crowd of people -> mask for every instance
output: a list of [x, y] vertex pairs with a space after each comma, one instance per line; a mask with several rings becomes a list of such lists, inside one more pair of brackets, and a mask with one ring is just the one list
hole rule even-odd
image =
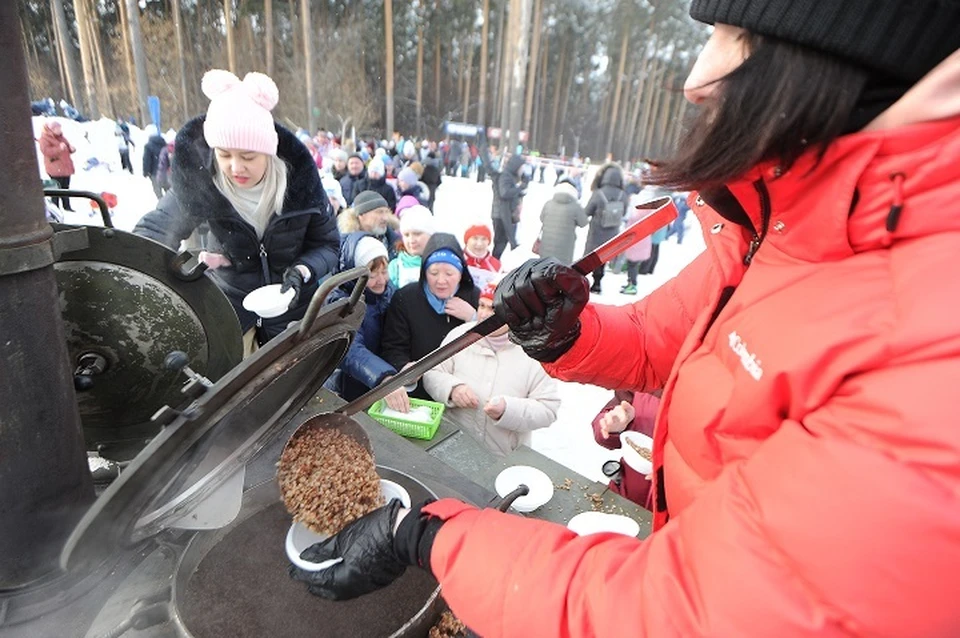
[[[142, 175], [148, 178], [158, 199], [157, 207], [139, 220], [133, 232], [177, 250], [190, 247], [235, 308], [244, 332], [244, 349], [247, 356], [302, 315], [317, 284], [335, 271], [367, 266], [371, 274], [363, 294], [368, 310], [358, 336], [327, 386], [349, 401], [488, 316], [493, 290], [504, 274], [500, 258], [507, 247], [517, 248], [516, 230], [529, 182], [543, 178], [550, 159], [513, 154], [502, 158], [496, 148], [481, 150], [472, 141], [342, 140], [328, 132], [290, 131], [274, 122], [270, 113], [280, 98], [271, 78], [254, 72], [241, 79], [218, 69], [204, 75], [202, 87], [210, 102], [207, 112], [185, 124], [175, 136], [148, 124], [142, 156]], [[386, 397], [388, 407], [405, 413], [411, 397], [441, 402], [449, 408], [449, 415], [493, 453], [501, 456], [530, 441], [529, 431], [554, 423], [558, 406], [557, 384], [501, 332], [487, 337], [410, 388]], [[543, 230], [537, 249], [541, 256], [572, 262], [577, 228], [591, 225], [586, 250], [593, 250], [631, 221], [628, 202], [639, 193], [638, 174], [611, 163], [601, 167], [592, 187], [593, 196], [585, 208], [580, 204], [582, 163], [562, 169], [555, 164], [554, 195], [539, 212]], [[473, 170], [488, 180], [494, 195], [489, 224], [472, 224], [460, 238], [438, 231], [432, 208], [443, 177], [468, 177]], [[72, 150], [55, 120], [49, 121], [40, 140], [48, 174], [68, 187]], [[245, 295], [271, 282], [296, 292], [286, 313], [271, 319], [260, 318], [243, 307]], [[114, 130], [121, 166], [132, 174], [130, 125], [121, 119]], [[594, 273], [594, 289], [599, 291], [602, 267]], [[331, 300], [352, 292], [348, 283]]]
[[[160, 198], [155, 210], [141, 217], [133, 231], [178, 251], [198, 233], [204, 234], [197, 258], [234, 305], [244, 333], [244, 351], [249, 355], [302, 315], [317, 284], [335, 271], [364, 267], [370, 272], [363, 294], [367, 310], [358, 334], [327, 386], [350, 401], [492, 314], [492, 298], [498, 281], [505, 275], [499, 257], [507, 245], [516, 247], [515, 226], [533, 164], [517, 153], [488, 169], [495, 194], [490, 224], [473, 224], [459, 237], [438, 230], [432, 207], [440, 180], [451, 174], [464, 174], [449, 159], [469, 152], [470, 144], [401, 141], [397, 144], [349, 144], [351, 153], [323, 130], [313, 137], [275, 124], [270, 113], [280, 97], [271, 78], [254, 72], [241, 79], [218, 69], [205, 74], [202, 87], [210, 102], [207, 112], [185, 124], [171, 141], [151, 129], [143, 156], [143, 170]], [[394, 391], [385, 400], [388, 408], [407, 413], [412, 398], [436, 401], [448, 407], [450, 417], [492, 454], [502, 456], [530, 441], [530, 432], [556, 422], [560, 394], [556, 383], [501, 330], [486, 337], [407, 388]], [[287, 311], [276, 318], [260, 318], [242, 307], [245, 295], [273, 282], [295, 293]], [[576, 219], [589, 215], [576, 202], [579, 186], [567, 175], [556, 186], [577, 208]], [[129, 159], [129, 131], [117, 126], [118, 150]], [[330, 301], [352, 293], [354, 283], [344, 284]], [[566, 260], [572, 259], [574, 228], [567, 239]], [[552, 222], [553, 214], [548, 205], [543, 215]]]

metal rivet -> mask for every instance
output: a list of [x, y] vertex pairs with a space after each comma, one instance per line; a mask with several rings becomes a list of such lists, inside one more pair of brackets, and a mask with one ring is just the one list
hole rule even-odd
[[711, 232], [712, 234], [716, 234], [720, 233], [723, 228], [724, 225], [721, 223], [717, 223], [712, 226], [710, 233]]
[[779, 178], [783, 174], [783, 170], [781, 166], [778, 166], [773, 169], [773, 175], [775, 178]]
[[786, 225], [783, 221], [778, 221], [774, 224], [773, 228], [776, 232], [781, 233], [786, 229]]
[[701, 207], [705, 205], [705, 203], [702, 197], [698, 195], [695, 201], [695, 202], [697, 206]]

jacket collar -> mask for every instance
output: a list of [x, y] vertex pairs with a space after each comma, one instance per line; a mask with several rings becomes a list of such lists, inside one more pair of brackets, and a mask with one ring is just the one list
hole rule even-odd
[[[951, 119], [910, 125], [891, 130], [870, 130], [842, 137], [833, 143], [818, 163], [815, 153], [806, 154], [785, 174], [773, 163], [758, 166], [742, 178], [721, 189], [702, 192], [702, 196], [721, 216], [755, 231], [787, 255], [805, 261], [835, 260], [860, 252], [887, 247], [898, 241], [950, 230], [960, 230], [960, 219], [953, 205], [960, 193], [960, 120], [959, 116]], [[892, 208], [901, 206], [897, 220], [892, 220]], [[763, 214], [765, 197], [769, 203], [767, 219]]]

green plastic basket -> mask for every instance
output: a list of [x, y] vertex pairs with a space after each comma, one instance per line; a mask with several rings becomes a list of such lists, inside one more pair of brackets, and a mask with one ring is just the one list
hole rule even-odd
[[428, 422], [423, 422], [401, 418], [384, 416], [383, 411], [386, 403], [382, 400], [376, 402], [368, 411], [369, 416], [379, 423], [394, 432], [405, 437], [429, 440], [433, 438], [439, 426], [445, 407], [442, 403], [413, 398], [409, 398], [411, 407], [426, 406], [430, 408], [432, 419]]

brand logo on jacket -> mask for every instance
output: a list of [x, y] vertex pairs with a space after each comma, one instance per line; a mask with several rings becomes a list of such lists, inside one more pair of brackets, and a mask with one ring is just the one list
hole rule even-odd
[[728, 340], [730, 348], [739, 358], [743, 366], [750, 375], [757, 381], [761, 379], [763, 374], [762, 363], [755, 355], [750, 353], [746, 344], [735, 330], [729, 334]]

